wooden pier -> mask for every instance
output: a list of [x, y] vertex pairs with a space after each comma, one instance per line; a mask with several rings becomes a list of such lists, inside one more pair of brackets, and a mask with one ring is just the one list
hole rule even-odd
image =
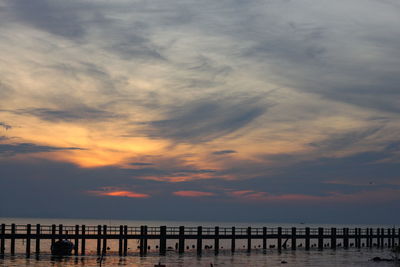
[[[156, 248], [162, 256], [167, 253], [167, 240], [173, 240], [177, 243], [175, 248], [179, 254], [189, 249], [195, 249], [199, 255], [203, 250], [212, 248], [217, 255], [221, 248], [219, 240], [230, 240], [230, 250], [235, 253], [236, 247], [236, 240], [244, 240], [246, 251], [251, 252], [253, 241], [257, 241], [261, 244], [257, 248], [265, 250], [269, 248], [280, 250], [287, 249], [295, 250], [301, 248], [308, 250], [313, 248], [321, 250], [326, 248], [335, 249], [339, 247], [347, 248], [351, 247], [360, 248], [364, 247], [369, 248], [375, 247], [380, 248], [397, 246], [400, 242], [400, 229], [390, 228], [368, 228], [364, 229], [358, 228], [294, 228], [269, 228], [265, 227], [259, 228], [244, 228], [204, 227], [200, 226], [196, 227], [169, 227], [165, 226], [155, 227], [142, 226], [138, 227], [132, 227], [125, 225], [115, 226], [99, 225], [95, 226], [77, 225], [73, 226], [57, 225], [32, 225], [0, 224], [0, 255], [9, 254], [13, 256], [16, 252], [15, 240], [24, 240], [25, 253], [28, 258], [32, 253], [41, 254], [41, 240], [51, 240], [51, 244], [60, 239], [67, 239], [74, 242], [74, 255], [86, 255], [86, 240], [96, 240], [96, 253], [99, 255], [107, 253], [107, 240], [117, 240], [119, 256], [128, 256], [128, 242], [133, 240], [139, 243], [139, 254], [143, 256], [147, 254], [149, 249], [148, 240], [158, 240]], [[197, 244], [190, 247], [185, 245], [185, 240], [192, 240]], [[213, 241], [213, 246], [203, 246], [203, 240]], [[31, 244], [34, 239], [35, 245], [35, 251], [31, 251]]]

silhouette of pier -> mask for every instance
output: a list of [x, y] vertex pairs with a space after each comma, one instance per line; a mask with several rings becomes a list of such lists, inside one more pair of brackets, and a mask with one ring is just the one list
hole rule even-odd
[[[245, 248], [249, 253], [252, 249], [252, 242], [257, 240], [260, 244], [257, 248], [265, 250], [269, 248], [280, 250], [287, 249], [295, 250], [301, 248], [306, 250], [315, 249], [335, 249], [339, 247], [346, 248], [352, 247], [359, 248], [365, 247], [370, 248], [375, 247], [380, 248], [397, 246], [400, 242], [400, 229], [391, 228], [387, 229], [381, 228], [312, 228], [308, 227], [302, 228], [284, 228], [280, 227], [274, 228], [264, 227], [260, 228], [214, 227], [183, 227], [169, 227], [165, 226], [155, 227], [142, 226], [138, 227], [133, 227], [125, 225], [116, 226], [100, 225], [95, 226], [77, 225], [73, 226], [57, 225], [31, 225], [1, 224], [0, 233], [0, 255], [10, 254], [14, 255], [16, 251], [15, 240], [24, 240], [25, 253], [28, 258], [32, 253], [40, 254], [41, 248], [41, 240], [51, 240], [52, 245], [56, 240], [67, 239], [74, 243], [74, 255], [86, 255], [86, 240], [97, 240], [97, 255], [107, 254], [107, 240], [118, 240], [118, 255], [123, 256], [128, 256], [128, 242], [138, 241], [140, 255], [146, 255], [149, 249], [148, 240], [158, 240], [157, 249], [161, 255], [165, 255], [167, 251], [167, 240], [173, 240], [177, 242], [175, 248], [180, 254], [189, 249], [195, 249], [199, 255], [206, 248], [212, 248], [217, 255], [221, 248], [219, 240], [230, 240], [230, 250], [235, 253], [236, 247], [236, 240], [245, 240]], [[194, 240], [196, 245], [184, 247], [187, 240]], [[207, 245], [203, 247], [203, 240], [213, 241], [213, 246]], [[31, 242], [35, 241], [35, 251], [31, 251]]]

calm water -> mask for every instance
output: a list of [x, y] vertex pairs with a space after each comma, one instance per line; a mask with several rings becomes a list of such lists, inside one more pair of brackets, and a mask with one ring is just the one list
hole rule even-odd
[[[201, 257], [197, 256], [195, 249], [190, 249], [183, 255], [179, 255], [174, 251], [169, 251], [166, 256], [159, 256], [155, 247], [159, 242], [149, 240], [150, 250], [149, 254], [144, 257], [138, 256], [137, 241], [130, 240], [128, 244], [129, 250], [127, 257], [118, 257], [117, 252], [118, 246], [117, 241], [109, 241], [110, 253], [105, 259], [102, 266], [110, 267], [115, 266], [153, 266], [159, 262], [169, 267], [176, 266], [210, 266], [210, 262], [215, 266], [335, 266], [400, 266], [390, 262], [375, 263], [368, 260], [376, 256], [390, 258], [392, 254], [388, 249], [370, 249], [366, 248], [358, 249], [352, 248], [347, 250], [339, 248], [335, 250], [327, 249], [320, 251], [312, 248], [309, 252], [300, 247], [296, 251], [284, 250], [280, 253], [275, 249], [262, 250], [257, 247], [261, 244], [261, 240], [251, 242], [254, 248], [250, 254], [245, 251], [244, 242], [237, 240], [236, 246], [238, 251], [233, 254], [229, 251], [230, 240], [221, 240], [220, 245], [224, 247], [216, 257], [211, 250], [205, 251]], [[60, 219], [31, 219], [9, 218], [0, 218], [0, 223], [33, 224], [56, 224], [73, 225], [77, 224], [96, 225], [101, 224], [138, 226], [142, 225], [155, 226], [165, 225], [170, 226], [214, 226], [229, 227], [233, 226], [240, 227], [260, 227], [264, 226], [271, 227], [296, 227], [300, 228], [307, 227], [345, 227], [341, 225], [325, 225], [274, 223], [275, 224], [243, 223], [175, 222], [98, 220]], [[41, 254], [38, 259], [34, 254], [28, 260], [23, 253], [25, 248], [23, 240], [18, 240], [16, 244], [17, 254], [13, 257], [6, 255], [2, 260], [0, 257], [0, 266], [24, 266], [29, 267], [60, 266], [73, 266], [77, 267], [90, 266], [99, 266], [98, 258], [95, 254], [95, 240], [87, 240], [88, 256], [68, 257], [56, 259], [49, 255], [50, 241], [41, 241]], [[359, 227], [363, 228], [370, 227], [393, 227], [393, 225], [345, 225], [347, 227]], [[203, 245], [213, 245], [213, 240], [204, 240]], [[187, 240], [185, 245], [191, 247], [196, 242]], [[176, 241], [170, 240], [167, 245], [173, 247]], [[32, 252], [35, 247], [35, 242], [32, 242]], [[288, 264], [281, 264], [285, 260]], [[268, 244], [273, 244], [271, 239]], [[9, 243], [6, 243], [6, 251]]]

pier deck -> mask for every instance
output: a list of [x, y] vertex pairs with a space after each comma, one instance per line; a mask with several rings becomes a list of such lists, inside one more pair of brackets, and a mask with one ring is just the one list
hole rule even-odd
[[[23, 238], [25, 245], [25, 252], [28, 258], [31, 254], [31, 242], [35, 241], [35, 254], [40, 254], [40, 240], [51, 240], [52, 245], [58, 239], [70, 239], [74, 244], [74, 255], [86, 255], [86, 240], [97, 240], [97, 255], [107, 254], [107, 240], [118, 240], [118, 254], [125, 257], [128, 253], [128, 240], [139, 240], [140, 255], [146, 255], [148, 251], [148, 240], [159, 240], [158, 251], [163, 256], [167, 250], [167, 240], [176, 240], [178, 253], [185, 253], [185, 240], [195, 240], [197, 253], [201, 255], [203, 248], [203, 240], [214, 240], [213, 250], [218, 254], [220, 247], [219, 240], [230, 240], [232, 253], [236, 248], [236, 240], [247, 240], [246, 250], [251, 252], [253, 240], [262, 240], [262, 249], [268, 249], [268, 242], [273, 241], [274, 245], [269, 246], [279, 250], [286, 249], [290, 243], [290, 249], [294, 250], [298, 247], [303, 247], [303, 243], [306, 250], [312, 249], [311, 240], [316, 241], [317, 245], [315, 247], [321, 250], [327, 247], [333, 249], [340, 247], [346, 248], [353, 247], [359, 248], [366, 247], [392, 247], [400, 244], [400, 229], [391, 228], [387, 229], [381, 228], [311, 228], [307, 227], [303, 228], [270, 228], [264, 227], [260, 228], [212, 227], [183, 227], [168, 227], [164, 226], [156, 227], [141, 226], [135, 227], [124, 225], [117, 226], [99, 225], [95, 226], [77, 225], [73, 226], [57, 225], [31, 225], [1, 224], [0, 231], [0, 255], [15, 254], [15, 240]], [[6, 252], [6, 240], [8, 240], [9, 246]]]

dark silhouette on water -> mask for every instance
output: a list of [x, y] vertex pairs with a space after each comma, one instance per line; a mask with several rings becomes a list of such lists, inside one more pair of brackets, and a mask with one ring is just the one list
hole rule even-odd
[[51, 254], [55, 256], [65, 256], [72, 255], [72, 251], [74, 248], [74, 246], [72, 242], [64, 239], [65, 240], [60, 240], [54, 243], [51, 247]]

